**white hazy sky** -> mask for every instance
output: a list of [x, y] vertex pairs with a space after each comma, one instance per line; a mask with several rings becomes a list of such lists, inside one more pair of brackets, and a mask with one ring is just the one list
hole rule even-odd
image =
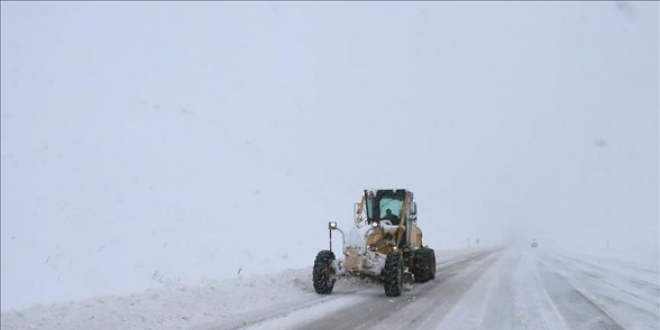
[[437, 249], [464, 246], [468, 237], [499, 243], [513, 236], [588, 249], [603, 249], [606, 240], [619, 251], [659, 256], [659, 11], [658, 2], [387, 2], [1, 2], [1, 309], [145, 288], [162, 278], [185, 281], [234, 276], [240, 266], [254, 272], [309, 266], [318, 250], [326, 246], [326, 221], [337, 220], [347, 226], [362, 189], [373, 187], [407, 187], [416, 193], [424, 235]]

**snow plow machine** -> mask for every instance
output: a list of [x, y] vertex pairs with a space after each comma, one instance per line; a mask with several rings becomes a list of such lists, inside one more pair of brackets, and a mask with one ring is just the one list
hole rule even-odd
[[[422, 245], [422, 231], [417, 225], [417, 206], [413, 199], [413, 193], [404, 189], [365, 190], [360, 202], [354, 206], [355, 224], [349, 229], [340, 229], [335, 221], [328, 222], [330, 242], [329, 250], [322, 250], [316, 256], [313, 269], [313, 287], [318, 294], [330, 294], [337, 279], [344, 276], [367, 277], [383, 283], [385, 294], [389, 297], [400, 296], [405, 289], [409, 289], [413, 282], [422, 283], [435, 279], [436, 265], [434, 250]], [[332, 235], [335, 231], [341, 233], [343, 258], [337, 260], [332, 249]]]

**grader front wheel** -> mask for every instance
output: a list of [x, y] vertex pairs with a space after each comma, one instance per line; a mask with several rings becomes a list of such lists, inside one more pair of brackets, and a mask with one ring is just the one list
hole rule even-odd
[[331, 264], [335, 260], [335, 256], [333, 252], [327, 250], [323, 250], [318, 253], [315, 259], [313, 270], [313, 284], [315, 291], [319, 294], [328, 294], [332, 292], [335, 282], [332, 271]]
[[403, 290], [403, 274], [404, 270], [403, 257], [399, 252], [395, 253], [388, 254], [386, 260], [385, 265], [383, 271], [384, 287], [386, 296], [391, 297], [395, 297], [400, 296]]

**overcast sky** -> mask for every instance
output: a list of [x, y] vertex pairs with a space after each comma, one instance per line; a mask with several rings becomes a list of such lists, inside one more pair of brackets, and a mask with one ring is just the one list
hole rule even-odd
[[142, 289], [152, 284], [155, 272], [186, 281], [234, 276], [242, 258], [256, 261], [253, 272], [310, 266], [316, 252], [326, 246], [326, 222], [332, 219], [349, 226], [353, 207], [364, 188], [407, 188], [415, 192], [425, 239], [439, 248], [463, 247], [468, 237], [496, 244], [513, 238], [602, 250], [607, 239], [617, 250], [658, 256], [659, 112], [658, 2], [369, 2], [1, 2], [1, 234], [2, 308]]

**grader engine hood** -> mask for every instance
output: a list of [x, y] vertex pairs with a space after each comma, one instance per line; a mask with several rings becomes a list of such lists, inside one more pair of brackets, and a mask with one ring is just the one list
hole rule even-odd
[[370, 272], [378, 274], [383, 266], [384, 258], [376, 253], [381, 251], [375, 250], [371, 244], [377, 244], [381, 245], [387, 237], [393, 237], [398, 227], [384, 225], [386, 226], [365, 226], [353, 228], [344, 233], [340, 228], [335, 228], [342, 233], [344, 240], [342, 252], [346, 257], [344, 261], [340, 263], [341, 270], [351, 273], [357, 273]]
[[399, 229], [399, 226], [385, 225], [379, 225], [377, 226], [366, 226], [350, 229], [346, 235], [344, 246], [344, 254], [347, 254], [348, 250], [351, 250], [359, 255], [363, 255], [372, 249], [371, 248], [386, 244], [394, 244], [394, 240]]
[[354, 228], [348, 231], [343, 251], [346, 257], [343, 263], [344, 270], [350, 273], [360, 273], [374, 268], [375, 262], [366, 256], [368, 252], [367, 239], [376, 228], [369, 226], [362, 227]]
[[367, 246], [365, 238], [367, 234], [372, 228], [364, 226], [366, 227], [354, 228], [349, 230], [347, 234], [344, 250], [345, 255], [349, 249], [356, 253], [360, 255], [364, 254], [367, 250]]

